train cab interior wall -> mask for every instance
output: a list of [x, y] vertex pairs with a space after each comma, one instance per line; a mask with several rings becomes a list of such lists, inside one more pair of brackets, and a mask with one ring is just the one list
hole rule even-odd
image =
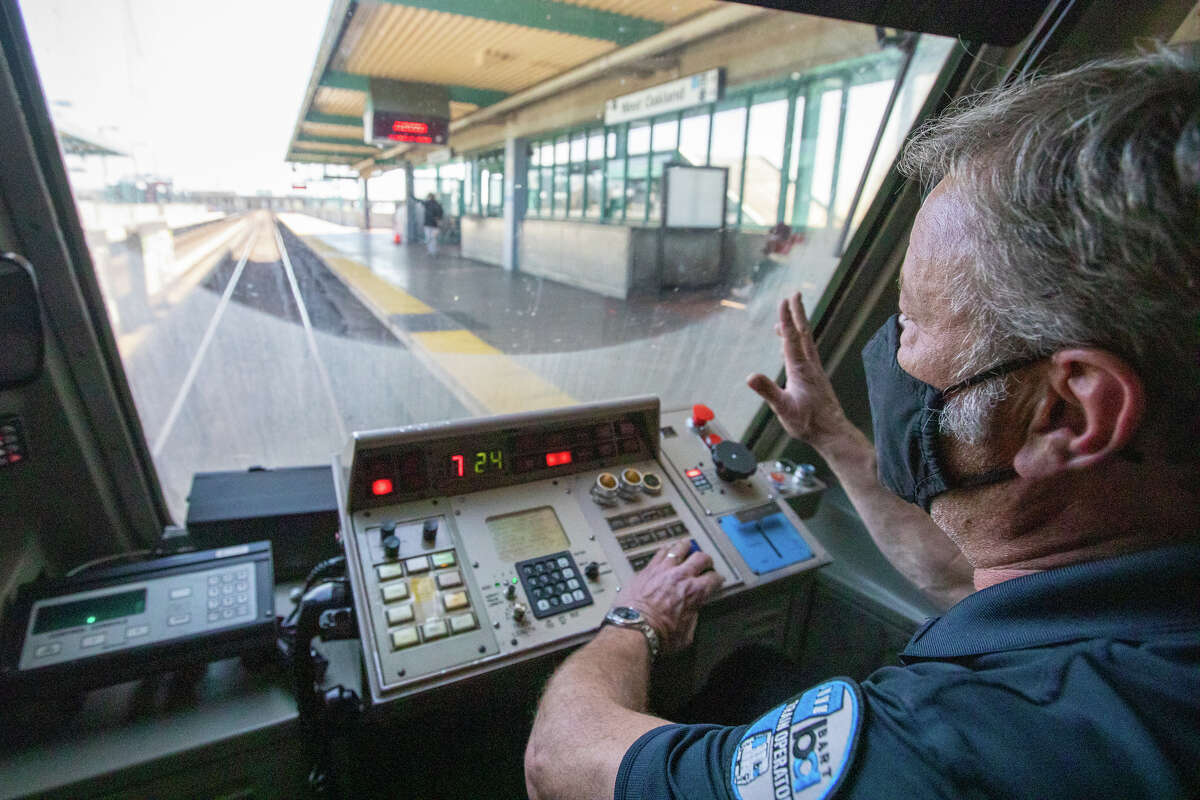
[[117, 0], [89, 3], [0, 0], [0, 400], [0, 593], [5, 609], [0, 665], [0, 797], [525, 797], [522, 756], [541, 689], [556, 665], [594, 633], [615, 592], [663, 543], [691, 537], [716, 560], [727, 586], [702, 612], [694, 645], [655, 666], [652, 710], [678, 721], [742, 723], [759, 712], [753, 652], [786, 656], [798, 689], [835, 674], [860, 679], [894, 660], [916, 629], [949, 602], [915, 587], [876, 546], [829, 468], [744, 385], [747, 371], [783, 376], [774, 325], [780, 300], [802, 289], [821, 358], [851, 422], [872, 430], [860, 351], [898, 304], [897, 274], [923, 190], [899, 174], [894, 162], [907, 133], [960, 97], [1037, 70], [1128, 50], [1142, 42], [1200, 38], [1200, 7], [1192, 1], [1049, 0], [983, 8], [978, 3], [678, 2], [515, 0], [510, 4], [346, 0], [216, 5], [194, 24], [183, 5]]

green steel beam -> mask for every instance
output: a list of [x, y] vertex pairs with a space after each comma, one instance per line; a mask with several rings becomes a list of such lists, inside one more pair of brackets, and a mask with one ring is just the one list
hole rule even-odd
[[[450, 85], [448, 87], [450, 101], [486, 106], [497, 102], [508, 96], [506, 92], [465, 86]], [[327, 70], [322, 77], [319, 86], [363, 92], [368, 92], [370, 76], [333, 70]], [[354, 119], [357, 124], [361, 125], [361, 119], [346, 117], [335, 117], [339, 120]], [[353, 124], [348, 122], [337, 122], [336, 124]], [[307, 117], [311, 118], [316, 112], [311, 112]], [[327, 118], [333, 115], [319, 115]]]
[[326, 70], [322, 76], [319, 86], [329, 88], [342, 89], [363, 92], [367, 92], [369, 88], [369, 79], [367, 75], [355, 74], [332, 70]]
[[657, 21], [551, 0], [384, 0], [390, 4], [412, 7], [518, 25], [524, 27], [560, 32], [587, 38], [613, 42], [623, 47], [662, 31], [665, 26]]
[[353, 156], [338, 154], [321, 154], [309, 152], [292, 152], [285, 158], [285, 162], [312, 163], [324, 163], [347, 164], [356, 163], [362, 159]]
[[310, 111], [305, 117], [305, 122], [336, 125], [353, 126], [361, 129], [363, 125], [363, 117], [336, 115], [323, 113], [314, 111]]
[[339, 138], [319, 136], [314, 136], [303, 134], [295, 139], [298, 144], [306, 143], [321, 144], [346, 145], [354, 145], [364, 148], [363, 152], [368, 154], [380, 152], [377, 148], [372, 147], [361, 142], [361, 140], [353, 141]]
[[469, 103], [481, 106], [491, 105], [507, 97], [507, 93], [499, 91], [462, 86], [449, 86], [450, 101], [455, 102]]

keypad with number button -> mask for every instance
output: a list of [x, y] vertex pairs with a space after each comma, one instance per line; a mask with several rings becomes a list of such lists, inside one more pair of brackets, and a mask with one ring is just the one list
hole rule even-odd
[[577, 581], [578, 570], [570, 553], [564, 551], [559, 553], [519, 562], [515, 566], [531, 604], [534, 616], [538, 619], [592, 604], [591, 593]]

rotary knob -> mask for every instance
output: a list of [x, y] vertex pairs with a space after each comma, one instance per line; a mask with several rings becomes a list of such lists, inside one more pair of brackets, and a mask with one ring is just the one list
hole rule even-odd
[[711, 452], [718, 477], [722, 480], [729, 482], [748, 478], [755, 474], [757, 463], [756, 458], [750, 450], [739, 442], [725, 440], [713, 447]]
[[394, 520], [389, 520], [382, 523], [380, 530], [380, 539], [381, 543], [390, 537], [394, 537], [395, 535], [397, 524]]
[[512, 607], [512, 617], [517, 623], [522, 624], [526, 621], [526, 616], [527, 610], [524, 604], [518, 603]]
[[505, 589], [505, 595], [506, 599], [510, 600], [514, 600], [517, 594], [515, 584], [509, 583]]
[[599, 574], [599, 564], [593, 560], [585, 566], [584, 573], [587, 578], [592, 581], [598, 580]]
[[432, 545], [436, 539], [439, 526], [439, 520], [435, 517], [425, 519], [422, 526], [422, 536], [423, 540], [426, 545]]
[[392, 535], [387, 537], [383, 540], [382, 544], [386, 558], [390, 559], [394, 559], [398, 558], [401, 543], [399, 537]]

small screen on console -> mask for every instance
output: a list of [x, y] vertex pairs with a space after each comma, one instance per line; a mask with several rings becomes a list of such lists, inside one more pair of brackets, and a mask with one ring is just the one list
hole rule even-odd
[[552, 507], [546, 506], [529, 510], [490, 517], [485, 521], [495, 543], [498, 556], [504, 561], [517, 562], [569, 548], [568, 539]]
[[33, 635], [41, 633], [94, 624], [120, 617], [142, 614], [146, 608], [146, 589], [138, 589], [130, 591], [53, 605], [44, 606], [38, 609], [34, 622]]

